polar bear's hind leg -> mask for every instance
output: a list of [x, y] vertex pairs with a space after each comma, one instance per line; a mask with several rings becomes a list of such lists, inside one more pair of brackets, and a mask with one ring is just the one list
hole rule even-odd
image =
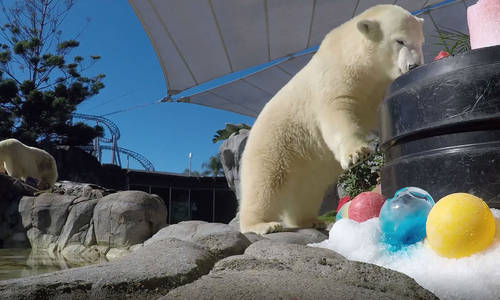
[[[318, 174], [319, 164], [324, 167], [328, 165], [325, 161], [317, 164], [313, 164], [309, 170], [302, 170], [299, 172], [295, 172], [296, 176], [290, 182], [288, 189], [288, 196], [289, 200], [284, 207], [284, 220], [286, 225], [295, 228], [311, 228], [322, 229], [326, 228], [326, 224], [317, 218], [323, 198], [324, 193], [327, 189], [328, 185], [332, 183], [334, 177], [329, 174]], [[326, 169], [335, 169], [333, 167], [329, 168]], [[330, 173], [330, 170], [326, 172]]]
[[[240, 206], [240, 226], [241, 232], [253, 232], [259, 234], [263, 234], [282, 231], [281, 216], [283, 209], [283, 181], [285, 177], [281, 168], [270, 168], [270, 164], [260, 163], [256, 163], [256, 161], [246, 161], [247, 165], [242, 170], [242, 180], [245, 180], [245, 185], [242, 186], [242, 200]], [[252, 172], [258, 172], [262, 176], [253, 176]]]

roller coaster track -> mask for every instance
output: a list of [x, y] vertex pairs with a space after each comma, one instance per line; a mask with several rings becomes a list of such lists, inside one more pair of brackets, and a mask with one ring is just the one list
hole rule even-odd
[[[134, 159], [141, 164], [146, 171], [155, 171], [153, 164], [145, 157], [142, 155], [136, 152], [124, 148], [118, 147], [117, 150], [121, 153], [133, 158]], [[93, 151], [96, 149], [92, 146], [82, 146], [78, 147], [85, 151]], [[112, 146], [102, 145], [101, 144], [100, 149], [110, 150], [112, 151], [114, 150]]]
[[[131, 157], [142, 165], [146, 171], [155, 171], [153, 164], [144, 156], [134, 151], [123, 148], [118, 147], [117, 142], [120, 137], [120, 131], [117, 125], [110, 120], [101, 116], [90, 115], [84, 114], [74, 113], [71, 115], [75, 118], [91, 121], [95, 121], [98, 125], [101, 124], [105, 126], [109, 131], [112, 137], [100, 137], [95, 141], [94, 146], [80, 146], [80, 148], [86, 151], [94, 152], [100, 163], [101, 159], [101, 150], [103, 149], [112, 151], [112, 156], [111, 163], [119, 165], [121, 167], [120, 153], [127, 155], [129, 157]], [[106, 143], [111, 143], [113, 146], [100, 145], [101, 142]]]
[[71, 115], [75, 118], [93, 121], [97, 122], [98, 124], [100, 123], [106, 126], [111, 134], [111, 138], [106, 138], [104, 137], [100, 138], [101, 143], [102, 142], [109, 143], [113, 143], [113, 138], [114, 138], [116, 142], [120, 137], [120, 131], [117, 125], [110, 120], [106, 118], [100, 116], [90, 115], [84, 114], [74, 113]]

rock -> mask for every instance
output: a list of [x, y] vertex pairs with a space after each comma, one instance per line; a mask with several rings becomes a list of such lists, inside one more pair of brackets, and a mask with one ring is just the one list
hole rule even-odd
[[[87, 234], [92, 220], [94, 209], [98, 201], [97, 199], [90, 200], [90, 199], [81, 197], [83, 198], [77, 198], [74, 204], [69, 213], [64, 226], [58, 238], [57, 244], [59, 249], [63, 249], [69, 244], [84, 245]], [[78, 200], [82, 200], [78, 202]]]
[[29, 243], [22, 225], [22, 218], [18, 210], [20, 199], [24, 196], [32, 196], [37, 191], [34, 188], [22, 182], [0, 172], [0, 248], [24, 248], [29, 245]]
[[240, 231], [240, 223], [239, 216], [239, 212], [237, 212], [236, 216], [227, 224], [236, 230]]
[[77, 147], [63, 146], [58, 146], [54, 147], [50, 147], [46, 149], [49, 153], [53, 155], [56, 160], [58, 171], [58, 176], [60, 181], [65, 180], [76, 182], [85, 182], [95, 184], [109, 188], [118, 190], [122, 190], [126, 189], [126, 170], [114, 165], [101, 165], [95, 157], [81, 149]]
[[265, 239], [267, 239], [261, 235], [251, 232], [246, 232], [248, 233], [244, 233], [245, 237], [252, 243]]
[[139, 191], [121, 191], [123, 192], [114, 193], [100, 199], [95, 207], [92, 220], [97, 244], [112, 247], [127, 247], [143, 242], [154, 234], [166, 225], [167, 215], [166, 207], [164, 202], [159, 196]]
[[37, 197], [22, 197], [20, 205], [20, 211], [23, 221], [23, 225], [27, 231], [27, 235], [34, 250], [43, 249], [54, 247], [66, 221], [69, 212], [69, 208], [77, 197], [48, 193], [44, 193]]
[[143, 243], [146, 246], [157, 241], [166, 239], [173, 238], [194, 243], [206, 248], [209, 251], [216, 257], [220, 259], [232, 255], [242, 254], [251, 243], [244, 235], [226, 224], [216, 223], [209, 223], [202, 221], [187, 221], [163, 228], [150, 239]]
[[215, 263], [215, 257], [203, 248], [191, 243], [174, 239], [168, 239], [155, 242], [127, 256], [112, 262], [91, 266], [71, 269], [47, 274], [12, 280], [0, 281], [0, 294], [3, 299], [121, 299], [127, 298], [140, 299], [154, 299], [174, 288], [191, 282], [203, 275], [208, 273]]
[[36, 197], [23, 197], [19, 204], [19, 212], [22, 218], [22, 225], [27, 233], [33, 251], [48, 251], [54, 257], [61, 256], [72, 263], [89, 262], [94, 262], [104, 257], [112, 259], [128, 254], [128, 247], [133, 245], [142, 243], [166, 225], [167, 212], [163, 200], [157, 196], [137, 191], [128, 191], [116, 193], [98, 186], [87, 184], [79, 184], [72, 182], [63, 182], [57, 184], [54, 189], [54, 193], [45, 193]]
[[91, 199], [98, 199], [110, 194], [116, 192], [115, 190], [109, 189], [93, 184], [87, 183], [83, 183], [68, 181], [60, 181], [55, 184], [51, 192], [53, 193], [74, 196], [81, 197], [85, 197]]
[[239, 172], [240, 160], [250, 132], [248, 129], [240, 129], [239, 131], [234, 133], [227, 139], [223, 142], [219, 148], [219, 157], [224, 169], [224, 173], [226, 177], [229, 186], [235, 193], [236, 197], [240, 202], [240, 190], [239, 185], [240, 179]]
[[293, 231], [272, 233], [263, 235], [264, 238], [275, 241], [283, 243], [297, 244], [306, 245], [310, 243], [318, 243], [327, 239], [328, 239], [328, 232], [324, 231], [324, 232], [319, 231], [315, 229], [305, 228], [307, 229], [300, 229]]
[[244, 255], [234, 256], [222, 260], [217, 263], [209, 274], [190, 284], [174, 289], [161, 299], [364, 299], [437, 299], [433, 294], [421, 287], [412, 279], [403, 274], [373, 265], [359, 262], [348, 261], [340, 255], [330, 250], [294, 244], [285, 244], [267, 240], [263, 240], [253, 244], [246, 250]]

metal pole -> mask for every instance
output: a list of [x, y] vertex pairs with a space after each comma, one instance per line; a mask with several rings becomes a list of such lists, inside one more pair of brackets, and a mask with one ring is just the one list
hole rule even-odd
[[188, 164], [188, 176], [191, 176], [191, 166], [192, 154], [190, 151], [189, 155]]
[[112, 139], [112, 143], [111, 158], [111, 164], [115, 164], [115, 137], [113, 134]]

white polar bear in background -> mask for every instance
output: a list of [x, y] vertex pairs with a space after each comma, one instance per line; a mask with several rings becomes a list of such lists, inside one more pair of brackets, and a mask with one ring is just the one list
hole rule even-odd
[[50, 189], [56, 181], [58, 176], [56, 162], [53, 156], [41, 149], [27, 146], [13, 138], [0, 141], [0, 163], [7, 172], [8, 175], [25, 181], [29, 176], [38, 180], [38, 188], [43, 190]]
[[370, 152], [366, 137], [377, 125], [377, 108], [383, 99], [384, 93], [391, 81], [416, 66], [423, 64], [422, 46], [423, 42], [423, 19], [415, 17], [401, 7], [392, 5], [380, 5], [370, 8], [327, 34], [316, 53], [305, 67], [300, 71], [266, 104], [252, 127], [242, 158], [241, 181], [240, 228], [242, 232], [268, 233], [282, 230], [281, 220], [289, 227], [318, 228], [325, 226], [317, 217], [325, 190], [342, 171], [364, 159]]

